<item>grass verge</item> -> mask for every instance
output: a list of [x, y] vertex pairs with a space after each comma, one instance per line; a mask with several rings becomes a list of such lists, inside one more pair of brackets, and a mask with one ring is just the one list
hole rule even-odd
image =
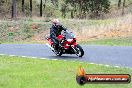
[[[80, 39], [79, 44], [95, 45], [102, 45], [115, 46], [132, 46], [132, 37], [128, 38], [129, 37], [125, 38], [117, 38], [105, 39], [101, 39], [86, 41], [88, 40], [83, 41], [85, 40], [81, 40]], [[48, 42], [46, 41], [24, 41], [16, 42], [18, 41], [14, 42], [0, 42], [0, 44], [37, 44], [35, 43], [40, 44], [44, 44]]]
[[72, 61], [54, 60], [49, 60], [35, 59], [18, 57], [0, 56], [0, 88], [81, 88], [79, 87], [88, 88], [132, 88], [132, 83], [128, 84], [89, 84], [82, 86], [81, 86], [77, 84], [75, 79], [77, 70], [80, 65], [81, 65], [86, 69], [87, 73], [94, 73], [92, 74], [98, 73], [102, 73], [102, 74], [106, 73], [121, 74], [121, 73], [126, 74], [126, 73], [131, 75], [132, 77], [132, 69], [130, 68], [122, 68], [108, 67], [101, 65], [89, 64], [84, 62], [82, 63], [78, 61], [74, 62]]
[[132, 37], [128, 38], [115, 38], [111, 39], [113, 38], [109, 39], [102, 39], [90, 41], [82, 41], [79, 43], [85, 44], [89, 44], [100, 45], [104, 45], [117, 46], [132, 46]]
[[[59, 19], [63, 22], [61, 23], [70, 30], [74, 32], [77, 36], [78, 37], [82, 39], [83, 37], [87, 39], [95, 38], [100, 39], [107, 38], [120, 37], [124, 37], [131, 36], [132, 34], [132, 20], [131, 22], [132, 15], [130, 14], [129, 14], [122, 17], [109, 19], [101, 20], [88, 20], [70, 19]], [[22, 19], [15, 21], [1, 20], [0, 23], [0, 43], [11, 42], [28, 41], [43, 41], [44, 37], [50, 32], [50, 28], [52, 25], [51, 21], [50, 19], [46, 19], [38, 18], [39, 19], [33, 18], [24, 18], [26, 19]]]

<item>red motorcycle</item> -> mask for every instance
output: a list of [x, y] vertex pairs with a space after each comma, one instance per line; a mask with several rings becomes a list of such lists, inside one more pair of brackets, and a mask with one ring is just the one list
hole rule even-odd
[[59, 46], [57, 50], [54, 50], [55, 46], [53, 41], [52, 41], [50, 37], [46, 37], [46, 38], [49, 42], [49, 45], [48, 43], [46, 44], [57, 56], [61, 56], [63, 54], [75, 54], [79, 57], [82, 57], [84, 55], [84, 51], [80, 45], [78, 43], [77, 45], [76, 39], [77, 41], [75, 34], [74, 33], [69, 31], [70, 30], [65, 30], [67, 31], [62, 31], [61, 35], [58, 36], [58, 38], [60, 42], [59, 41]]

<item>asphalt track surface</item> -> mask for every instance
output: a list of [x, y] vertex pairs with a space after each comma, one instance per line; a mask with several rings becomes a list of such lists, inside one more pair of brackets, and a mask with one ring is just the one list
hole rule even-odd
[[105, 46], [89, 45], [80, 45], [83, 47], [85, 54], [82, 58], [79, 58], [75, 55], [74, 54], [72, 55], [65, 54], [60, 57], [56, 56], [50, 49], [49, 47], [48, 47], [44, 44], [0, 44], [0, 54], [12, 55], [23, 56], [35, 57], [42, 58], [54, 59], [69, 60], [73, 60], [77, 61], [76, 60], [92, 63], [102, 64], [115, 66], [128, 67], [132, 67], [132, 47], [130, 46]]

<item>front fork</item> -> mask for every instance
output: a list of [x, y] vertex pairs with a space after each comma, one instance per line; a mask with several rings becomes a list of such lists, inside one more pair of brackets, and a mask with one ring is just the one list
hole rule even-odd
[[75, 48], [77, 47], [75, 46], [76, 47], [72, 46], [71, 47], [74, 51], [77, 56], [78, 56], [78, 52]]

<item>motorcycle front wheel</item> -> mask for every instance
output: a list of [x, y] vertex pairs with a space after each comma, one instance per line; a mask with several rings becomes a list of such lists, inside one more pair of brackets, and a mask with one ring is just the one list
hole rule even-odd
[[75, 54], [80, 57], [82, 57], [84, 54], [84, 52], [82, 48], [78, 43], [75, 49], [76, 50]]

